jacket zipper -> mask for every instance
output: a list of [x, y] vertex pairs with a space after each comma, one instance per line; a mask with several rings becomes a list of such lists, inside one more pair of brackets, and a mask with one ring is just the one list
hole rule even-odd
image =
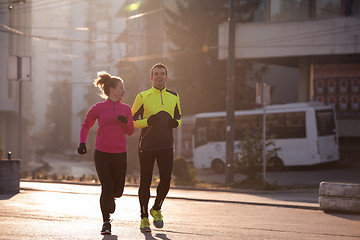
[[162, 91], [164, 90], [160, 90], [160, 94], [161, 100], [162, 105], [165, 105], [163, 104]]

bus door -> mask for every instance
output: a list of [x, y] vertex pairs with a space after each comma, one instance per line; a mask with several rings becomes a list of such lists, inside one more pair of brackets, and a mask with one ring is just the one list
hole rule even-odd
[[338, 141], [337, 131], [335, 121], [335, 115], [333, 109], [328, 109], [324, 110], [316, 110], [316, 120], [318, 140], [318, 145], [321, 162], [326, 162], [339, 160]]

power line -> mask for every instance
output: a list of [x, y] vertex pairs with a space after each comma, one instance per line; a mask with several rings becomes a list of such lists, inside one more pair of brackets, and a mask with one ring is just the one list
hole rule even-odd
[[[97, 40], [87, 39], [84, 40], [80, 39], [65, 38], [59, 37], [52, 37], [37, 35], [31, 34], [27, 34], [15, 28], [0, 23], [0, 27], [2, 27], [7, 30], [0, 30], [2, 32], [20, 35], [20, 36], [28, 38], [33, 38], [31, 39], [37, 40], [58, 41], [73, 42], [94, 43], [120, 43], [120, 41], [112, 40], [103, 40], [95, 39]], [[158, 36], [149, 36], [145, 34], [144, 35], [138, 34], [129, 34], [130, 37], [134, 37], [144, 39], [160, 40], [162, 38]], [[104, 32], [112, 34], [116, 34], [118, 35], [122, 33], [120, 32], [114, 32], [101, 30], [97, 30], [94, 32]], [[94, 31], [90, 29], [89, 29], [89, 31]], [[62, 29], [60, 30], [64, 30], [66, 29]]]
[[31, 38], [35, 40], [48, 40], [57, 41], [74, 42], [93, 43], [102, 43], [100, 42], [106, 43], [117, 42], [113, 40], [89, 40], [73, 39], [67, 38], [53, 37], [41, 36], [29, 34], [27, 34], [18, 30], [8, 26], [0, 23], [0, 26], [7, 30], [8, 31], [1, 30], [0, 28], [0, 31], [10, 33], [16, 34], [24, 37]]
[[[305, 33], [298, 34], [286, 36], [277, 37], [270, 39], [264, 39], [256, 41], [252, 41], [251, 43], [245, 43], [240, 46], [240, 48], [263, 47], [300, 47], [305, 45], [294, 44], [296, 45], [264, 45], [261, 43], [267, 44], [271, 43], [275, 44], [277, 43], [281, 43], [293, 40], [305, 39], [322, 36], [327, 36], [340, 33], [344, 33], [349, 31], [353, 31], [358, 29], [359, 24], [348, 27], [345, 31], [343, 27], [335, 28], [331, 28], [320, 31]], [[101, 43], [99, 42], [113, 43], [118, 41], [112, 40], [93, 40], [89, 39], [85, 40], [68, 38], [54, 37], [43, 36], [28, 34], [26, 34], [14, 28], [7, 26], [3, 24], [0, 24], [6, 31], [0, 29], [1, 32], [16, 34], [25, 37], [31, 38], [35, 40], [56, 41], [74, 42], [91, 43]], [[129, 18], [139, 15], [138, 17], [142, 17], [148, 14], [164, 10], [164, 8], [157, 8], [157, 9], [142, 13], [131, 16]], [[130, 35], [135, 37], [144, 38], [148, 38], [157, 39], [160, 37], [153, 37], [137, 35]], [[110, 33], [108, 34], [121, 34], [119, 33], [110, 31], [98, 30], [95, 31]], [[63, 28], [56, 28], [55, 30], [67, 30], [69, 29]], [[38, 29], [35, 27], [31, 27], [31, 29]], [[289, 0], [287, 1], [295, 3], [294, 1]], [[49, 1], [45, 1], [41, 3], [47, 2], [48, 5]], [[55, 3], [55, 1], [51, 1], [50, 3]], [[295, 2], [299, 4], [305, 4], [301, 3]], [[312, 46], [311, 44], [306, 46]], [[336, 30], [341, 30], [340, 32]], [[348, 44], [347, 42], [343, 44]]]
[[74, 0], [62, 1], [52, 0], [46, 1], [46, 0], [42, 2], [36, 1], [31, 1], [27, 4], [18, 5], [14, 8], [11, 9], [11, 10], [7, 8], [3, 11], [1, 12], [0, 10], [0, 13], [5, 13], [5, 11], [13, 11], [16, 13], [26, 13], [29, 9], [32, 12], [47, 10], [52, 9], [57, 9], [63, 7], [69, 7], [82, 2], [86, 3], [88, 1], [84, 0]]

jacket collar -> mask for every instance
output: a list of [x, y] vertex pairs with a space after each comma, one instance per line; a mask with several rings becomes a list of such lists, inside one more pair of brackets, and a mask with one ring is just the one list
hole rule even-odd
[[108, 98], [105, 102], [109, 104], [109, 103], [113, 104], [117, 104], [121, 101], [114, 102], [110, 99]]
[[153, 86], [152, 85], [152, 90], [155, 92], [160, 92], [158, 93], [165, 91], [166, 91], [167, 87], [166, 89], [166, 86], [161, 90], [158, 89]]

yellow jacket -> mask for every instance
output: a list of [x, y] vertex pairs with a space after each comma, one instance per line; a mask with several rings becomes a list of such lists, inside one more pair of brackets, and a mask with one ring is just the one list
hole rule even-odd
[[[179, 95], [177, 93], [166, 88], [159, 90], [153, 87], [138, 94], [131, 109], [133, 117], [134, 125], [137, 128], [142, 128], [139, 143], [139, 150], [144, 151], [155, 151], [173, 148], [173, 140], [172, 127], [169, 126], [170, 119], [176, 119], [179, 127], [181, 123], [181, 112]], [[149, 126], [147, 122], [148, 118], [152, 115], [156, 115], [159, 119], [153, 125]]]

